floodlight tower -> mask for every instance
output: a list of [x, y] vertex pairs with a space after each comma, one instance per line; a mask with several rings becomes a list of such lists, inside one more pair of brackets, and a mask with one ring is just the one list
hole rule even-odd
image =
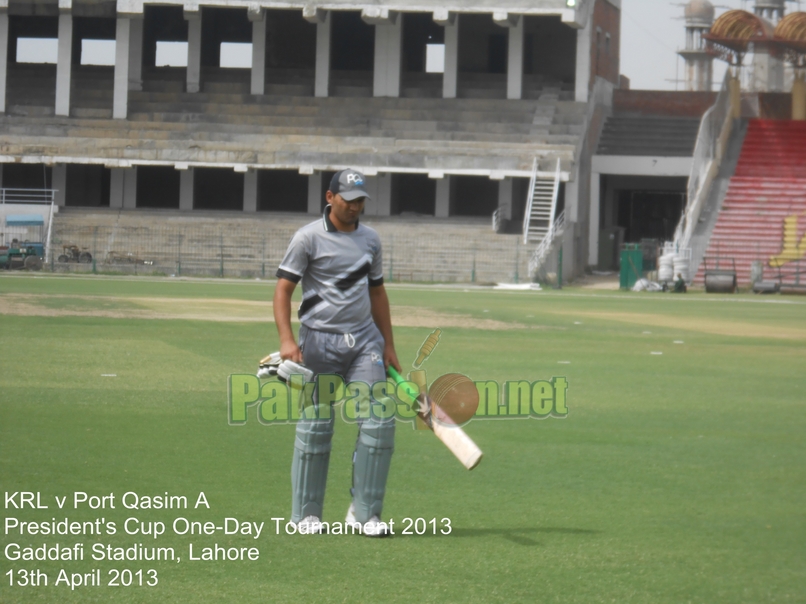
[[686, 67], [686, 91], [711, 91], [713, 76], [713, 57], [706, 52], [705, 41], [702, 36], [709, 31], [714, 21], [715, 10], [713, 5], [707, 0], [691, 0], [685, 7], [686, 35], [686, 48], [677, 53], [684, 59]]
[[[769, 48], [759, 48], [754, 52], [753, 63], [753, 71], [751, 83], [751, 90], [758, 92], [781, 92], [784, 88], [784, 65], [782, 61], [771, 55]], [[758, 16], [770, 22], [774, 27], [785, 15], [785, 0], [755, 0], [754, 13]]]

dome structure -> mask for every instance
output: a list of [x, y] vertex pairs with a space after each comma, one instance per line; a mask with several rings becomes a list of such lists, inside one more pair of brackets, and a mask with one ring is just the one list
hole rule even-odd
[[715, 13], [714, 6], [707, 0], [691, 0], [685, 7], [685, 17], [687, 27], [696, 27], [709, 28], [714, 21]]
[[723, 14], [716, 20], [708, 33], [703, 36], [707, 41], [709, 52], [733, 65], [741, 65], [742, 58], [749, 49], [750, 45], [755, 45], [756, 49], [763, 48], [773, 41], [774, 33], [774, 28], [770, 22], [761, 17], [742, 10], [732, 10]]

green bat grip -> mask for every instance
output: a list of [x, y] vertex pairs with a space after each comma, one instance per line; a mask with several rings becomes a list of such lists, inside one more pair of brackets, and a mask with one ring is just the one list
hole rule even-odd
[[[398, 385], [406, 381], [396, 370], [395, 368], [390, 365], [387, 370], [388, 374], [392, 379]], [[408, 404], [412, 404], [416, 402], [416, 398], [408, 395], [405, 391], [404, 393], [408, 399]]]
[[390, 365], [387, 371], [390, 377], [391, 377], [397, 385], [405, 381], [404, 379], [397, 371], [394, 367]]

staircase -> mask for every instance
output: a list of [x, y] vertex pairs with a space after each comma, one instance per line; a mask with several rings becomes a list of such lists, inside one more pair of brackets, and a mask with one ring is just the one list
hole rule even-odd
[[538, 278], [539, 272], [554, 248], [554, 241], [562, 235], [564, 224], [564, 212], [557, 216], [557, 205], [559, 193], [561, 166], [561, 160], [557, 160], [555, 175], [553, 179], [537, 179], [537, 158], [535, 158], [531, 187], [532, 194], [528, 200], [524, 220], [523, 234], [524, 244], [539, 243], [529, 259], [529, 276], [534, 280]]
[[678, 118], [639, 116], [624, 116], [619, 115], [609, 117], [605, 123], [597, 152], [598, 155], [626, 156], [692, 157], [700, 123], [700, 118]]
[[[779, 264], [783, 273], [787, 274], [787, 265], [806, 254], [806, 142], [806, 122], [762, 120], [751, 120], [734, 175], [731, 179], [723, 204], [706, 251], [706, 257], [734, 258], [739, 286], [750, 285], [750, 269], [753, 261], [761, 261], [765, 269], [765, 279], [777, 278]], [[694, 282], [700, 284], [704, 282], [703, 265], [700, 265]]]
[[548, 231], [548, 227], [550, 223], [552, 206], [554, 195], [554, 181], [546, 179], [535, 179], [532, 201], [529, 207], [528, 219], [526, 228], [524, 232], [524, 244], [537, 243], [543, 240]]

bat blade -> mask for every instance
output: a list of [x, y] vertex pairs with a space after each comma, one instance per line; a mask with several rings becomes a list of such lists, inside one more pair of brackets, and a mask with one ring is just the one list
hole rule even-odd
[[[478, 466], [483, 456], [483, 452], [476, 444], [459, 426], [442, 423], [434, 420], [433, 408], [438, 408], [424, 392], [420, 397], [424, 397], [426, 404], [420, 406], [427, 411], [418, 413], [419, 416], [443, 444], [447, 447], [466, 469], [471, 470]], [[389, 367], [389, 373], [397, 385], [404, 381], [394, 368]], [[416, 403], [412, 399], [409, 403]], [[448, 417], [445, 413], [439, 414]]]
[[473, 440], [458, 426], [449, 426], [443, 425], [438, 422], [432, 422], [431, 427], [434, 433], [464, 466], [468, 471], [473, 469], [482, 461], [483, 453]]

